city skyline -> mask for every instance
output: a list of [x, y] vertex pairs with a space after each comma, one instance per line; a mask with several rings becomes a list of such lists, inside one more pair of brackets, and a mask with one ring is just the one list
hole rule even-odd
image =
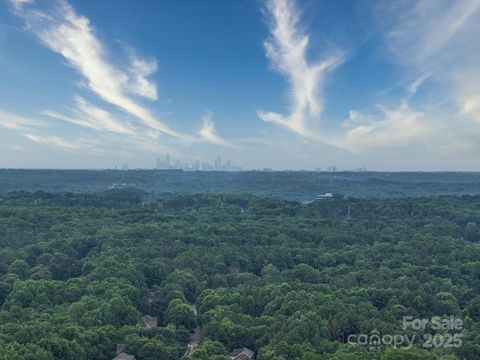
[[[194, 171], [213, 171], [240, 172], [244, 171], [285, 172], [299, 171], [322, 172], [367, 172], [367, 168], [364, 166], [352, 168], [343, 168], [336, 165], [325, 165], [324, 167], [316, 166], [312, 168], [303, 168], [299, 169], [285, 168], [277, 169], [269, 167], [255, 168], [243, 168], [243, 167], [233, 163], [228, 159], [223, 160], [222, 155], [217, 155], [212, 161], [196, 159], [193, 158], [187, 161], [180, 161], [180, 159], [175, 159], [167, 153], [167, 154], [157, 156], [152, 167], [141, 167], [131, 166], [127, 163], [115, 164], [113, 167], [114, 170], [171, 170]], [[112, 167], [106, 168], [104, 169], [107, 170], [112, 169]]]
[[222, 156], [218, 155], [210, 162], [206, 160], [192, 159], [189, 161], [181, 161], [172, 157], [168, 153], [164, 155], [156, 157], [154, 166], [147, 168], [130, 167], [128, 163], [123, 163], [121, 166], [117, 165], [113, 166], [115, 170], [132, 170], [141, 169], [170, 170], [195, 171], [230, 171], [234, 172], [245, 171], [259, 171], [278, 172], [301, 171], [324, 172], [367, 172], [367, 168], [364, 166], [350, 169], [346, 168], [341, 168], [336, 165], [327, 165], [324, 167], [315, 166], [314, 168], [308, 169], [304, 168], [300, 169], [292, 169], [286, 168], [280, 169], [276, 169], [268, 167], [258, 168], [244, 168], [238, 165], [234, 164], [228, 159], [222, 160]]
[[47, 2], [32, 0], [7, 0], [0, 5], [0, 168], [110, 168], [112, 163], [129, 163], [142, 168], [151, 167], [151, 158], [160, 153], [169, 153], [183, 163], [193, 154], [201, 162], [220, 154], [246, 169], [313, 169], [321, 164], [347, 169], [363, 167], [380, 171], [477, 171], [480, 154], [480, 93], [478, 64], [480, 60], [480, 1], [425, 1], [401, 0], [392, 5], [387, 1], [315, 1], [271, 0], [256, 2], [200, 2], [196, 1], [164, 2], [54, 0]]
[[230, 160], [226, 159], [225, 163], [222, 162], [222, 157], [219, 155], [214, 159], [213, 163], [206, 161], [201, 161], [198, 159], [194, 159], [190, 162], [183, 162], [178, 159], [172, 159], [168, 153], [167, 153], [162, 160], [161, 156], [157, 156], [155, 164], [155, 169], [162, 170], [167, 170], [172, 169], [176, 170], [193, 171], [243, 171], [243, 168], [237, 165], [232, 164]]

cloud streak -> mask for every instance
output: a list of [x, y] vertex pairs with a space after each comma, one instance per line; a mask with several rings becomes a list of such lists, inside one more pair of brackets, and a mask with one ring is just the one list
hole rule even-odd
[[237, 147], [236, 145], [220, 136], [216, 132], [214, 123], [212, 119], [212, 114], [208, 113], [203, 119], [202, 126], [199, 132], [200, 137], [206, 141], [213, 144], [228, 147]]
[[[421, 144], [436, 152], [446, 153], [472, 150], [471, 141], [472, 128], [462, 120], [465, 116], [480, 123], [480, 72], [477, 65], [480, 60], [480, 36], [478, 36], [478, 25], [480, 21], [480, 1], [457, 1], [453, 2], [404, 0], [396, 2], [393, 7], [391, 3], [376, 3], [375, 11], [384, 34], [385, 43], [393, 60], [403, 66], [404, 77], [416, 79], [405, 88], [405, 95], [397, 108], [379, 106], [375, 115], [369, 115], [356, 111], [351, 111], [349, 120], [344, 124], [345, 132], [328, 140], [329, 144], [357, 153], [381, 150], [405, 149], [415, 144]], [[421, 111], [414, 108], [409, 104], [417, 95], [418, 91], [427, 81], [435, 85], [429, 87], [429, 98], [423, 98]], [[452, 98], [459, 111], [452, 111]]]
[[[131, 144], [143, 149], [155, 151], [159, 149], [165, 149], [165, 145], [155, 144], [164, 133], [185, 145], [201, 141], [232, 148], [233, 144], [216, 133], [211, 117], [205, 117], [198, 137], [178, 132], [154, 116], [150, 109], [140, 104], [137, 97], [152, 101], [158, 100], [157, 86], [148, 78], [158, 70], [157, 61], [153, 58], [142, 58], [130, 46], [124, 45], [122, 47], [127, 57], [128, 66], [120, 67], [114, 62], [106, 47], [99, 39], [89, 19], [76, 13], [72, 6], [63, 0], [55, 1], [53, 6], [41, 9], [31, 1], [11, 0], [13, 12], [24, 20], [28, 30], [34, 33], [46, 47], [62, 56], [70, 67], [74, 69], [83, 77], [85, 86], [103, 100], [140, 121], [135, 124], [119, 119], [108, 111], [90, 103], [82, 97], [74, 96], [75, 104], [68, 114], [50, 109], [42, 111], [45, 116], [102, 132], [108, 132], [126, 136]], [[45, 143], [55, 143], [54, 138], [38, 138]]]
[[386, 44], [395, 61], [401, 64], [415, 76], [427, 76], [445, 91], [445, 99], [448, 103], [452, 99], [459, 110], [457, 114], [452, 114], [452, 118], [458, 115], [467, 116], [476, 123], [480, 123], [480, 71], [478, 65], [480, 61], [480, 33], [477, 28], [480, 21], [480, 1], [413, 1], [409, 0], [398, 2], [396, 7], [380, 5], [377, 9], [380, 24], [385, 30], [385, 38]]
[[[471, 31], [475, 31], [477, 27], [480, 8], [480, 1], [458, 1], [446, 2], [430, 0], [422, 1], [404, 0], [397, 2], [397, 7], [387, 3], [380, 3], [377, 13], [381, 17], [380, 21], [386, 28], [385, 37], [389, 49], [401, 63], [420, 66], [456, 61], [459, 55], [472, 50], [473, 41], [476, 36], [472, 36]], [[456, 51], [444, 51], [447, 47]]]
[[107, 131], [120, 134], [134, 135], [136, 132], [131, 123], [125, 121], [123, 122], [116, 119], [107, 111], [91, 104], [83, 98], [77, 95], [75, 98], [76, 108], [72, 111], [76, 112], [74, 116], [69, 116], [55, 111], [47, 110], [43, 111], [43, 114], [53, 118], [68, 122], [76, 125], [101, 131]]
[[0, 127], [12, 130], [23, 131], [31, 131], [32, 128], [39, 128], [48, 126], [48, 123], [40, 120], [25, 117], [14, 114], [10, 112], [6, 111], [0, 109]]
[[55, 136], [43, 136], [35, 134], [30, 133], [26, 133], [22, 135], [28, 139], [34, 142], [48, 145], [68, 150], [77, 150], [84, 149], [86, 145], [73, 141], [67, 140], [63, 138]]
[[307, 52], [309, 45], [309, 36], [300, 29], [300, 16], [293, 2], [288, 0], [268, 0], [266, 9], [270, 17], [269, 27], [271, 36], [264, 44], [266, 55], [275, 70], [286, 77], [290, 85], [290, 115], [285, 115], [261, 110], [257, 112], [258, 116], [265, 121], [280, 125], [292, 131], [305, 137], [312, 137], [313, 133], [309, 125], [311, 120], [319, 118], [323, 110], [321, 91], [328, 74], [342, 63], [343, 57], [339, 51], [329, 55], [314, 63], [310, 63], [307, 58]]
[[63, 56], [70, 66], [80, 73], [86, 81], [87, 87], [105, 101], [114, 105], [138, 119], [145, 125], [153, 129], [177, 138], [186, 138], [187, 136], [176, 132], [164, 123], [156, 119], [150, 110], [137, 102], [130, 95], [135, 95], [151, 100], [157, 100], [157, 92], [155, 84], [146, 78], [157, 70], [157, 63], [153, 60], [144, 60], [130, 54], [131, 64], [126, 70], [122, 70], [111, 61], [104, 46], [98, 39], [92, 26], [86, 17], [77, 15], [72, 7], [64, 1], [60, 1], [55, 4], [54, 10], [50, 13], [14, 3], [14, 12], [25, 20], [28, 29], [34, 32], [45, 46]]
[[436, 132], [435, 128], [425, 121], [425, 113], [412, 110], [405, 100], [398, 108], [393, 110], [384, 108], [381, 108], [379, 117], [375, 116], [368, 116], [357, 111], [351, 111], [349, 121], [344, 124], [347, 129], [345, 133], [339, 137], [334, 137], [327, 141], [332, 145], [356, 153], [368, 152], [380, 150], [396, 150], [407, 147], [416, 142], [424, 143], [428, 141]]

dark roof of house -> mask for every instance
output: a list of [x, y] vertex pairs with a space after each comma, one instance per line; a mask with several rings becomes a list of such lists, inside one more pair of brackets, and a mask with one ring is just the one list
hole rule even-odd
[[119, 344], [116, 344], [116, 354], [119, 355], [122, 353], [125, 353], [126, 349], [126, 344], [121, 343], [117, 343]]
[[135, 356], [133, 355], [129, 355], [125, 353], [122, 353], [120, 354], [113, 359], [114, 360], [136, 360]]
[[149, 315], [145, 315], [143, 318], [145, 325], [146, 323], [147, 328], [153, 328], [158, 326], [158, 319], [157, 317], [153, 317]]
[[233, 360], [234, 359], [240, 355], [243, 354], [250, 358], [251, 359], [253, 359], [254, 353], [253, 351], [247, 348], [236, 348], [231, 352], [231, 356]]

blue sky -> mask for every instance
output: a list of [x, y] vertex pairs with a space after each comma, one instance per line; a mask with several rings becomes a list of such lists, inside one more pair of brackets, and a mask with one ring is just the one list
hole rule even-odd
[[167, 153], [183, 161], [211, 160], [219, 154], [246, 168], [306, 169], [334, 165], [347, 169], [364, 166], [377, 170], [478, 170], [480, 120], [480, 1], [186, 1], [49, 1], [14, 0], [0, 3], [0, 167], [83, 168], [110, 168], [117, 164], [128, 163], [133, 167], [153, 167], [155, 156]]

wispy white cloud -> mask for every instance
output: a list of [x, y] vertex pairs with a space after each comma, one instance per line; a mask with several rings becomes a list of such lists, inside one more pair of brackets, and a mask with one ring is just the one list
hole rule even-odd
[[405, 100], [397, 109], [393, 109], [380, 108], [380, 114], [376, 116], [366, 115], [357, 111], [351, 111], [349, 120], [344, 125], [346, 129], [345, 133], [340, 136], [329, 138], [327, 142], [337, 147], [348, 150], [355, 153], [376, 151], [379, 150], [396, 150], [405, 148], [415, 143], [421, 143], [425, 144], [436, 133], [437, 129], [425, 120], [425, 113], [412, 110]]
[[215, 130], [215, 126], [212, 118], [212, 114], [208, 113], [203, 117], [203, 121], [202, 126], [199, 132], [200, 137], [206, 141], [213, 144], [229, 147], [237, 147], [232, 142], [218, 135]]
[[300, 16], [293, 1], [287, 0], [268, 0], [267, 5], [267, 10], [270, 16], [270, 28], [271, 36], [264, 44], [267, 56], [275, 70], [287, 77], [290, 84], [290, 103], [291, 110], [289, 116], [273, 112], [258, 111], [258, 115], [262, 120], [283, 126], [305, 137], [312, 137], [313, 132], [308, 123], [313, 119], [318, 119], [322, 113], [323, 107], [321, 92], [324, 83], [328, 74], [342, 63], [343, 59], [342, 53], [337, 51], [324, 56], [319, 61], [310, 63], [307, 58], [307, 52], [309, 45], [309, 36], [303, 32], [300, 26]]
[[67, 138], [62, 136], [51, 135], [42, 131], [30, 132], [26, 129], [21, 135], [34, 142], [48, 146], [70, 151], [95, 154], [111, 154], [116, 156], [120, 154], [126, 155], [134, 153], [151, 153], [156, 154], [168, 152], [172, 155], [178, 154], [178, 150], [173, 146], [161, 143], [145, 133], [140, 133], [135, 135], [115, 133], [105, 133], [107, 132], [98, 133], [98, 137], [93, 137], [89, 134], [75, 134], [75, 136]]
[[123, 120], [104, 109], [88, 102], [83, 97], [75, 96], [75, 106], [67, 113], [50, 109], [42, 111], [44, 115], [80, 126], [99, 131], [100, 136], [103, 131], [124, 135], [130, 144], [145, 150], [157, 151], [166, 149], [165, 144], [157, 144], [158, 141], [166, 142], [162, 134], [166, 134], [178, 140], [184, 145], [194, 142], [204, 141], [223, 146], [233, 146], [231, 142], [224, 139], [216, 133], [211, 119], [204, 121], [199, 137], [177, 132], [156, 118], [148, 107], [141, 104], [135, 96], [154, 101], [158, 99], [157, 86], [148, 78], [158, 70], [157, 61], [153, 58], [141, 58], [132, 47], [122, 44], [126, 55], [128, 66], [119, 66], [120, 61], [113, 61], [113, 56], [109, 54], [105, 45], [99, 40], [95, 30], [87, 18], [78, 14], [65, 0], [57, 0], [52, 6], [40, 8], [32, 5], [33, 1], [20, 4], [13, 2], [14, 13], [24, 19], [28, 29], [34, 33], [46, 47], [63, 56], [70, 66], [83, 76], [86, 86], [103, 100], [117, 107], [141, 122], [136, 124]]
[[[480, 120], [480, 86], [477, 80], [480, 72], [469, 64], [480, 60], [480, 38], [478, 34], [478, 25], [480, 21], [480, 1], [459, 1], [453, 2], [404, 0], [394, 3], [376, 2], [376, 11], [385, 35], [385, 42], [394, 60], [401, 65], [405, 77], [414, 79], [406, 88], [405, 95], [400, 101], [401, 105], [397, 108], [379, 106], [374, 115], [367, 115], [358, 111], [351, 111], [349, 119], [343, 124], [344, 132], [327, 140], [330, 144], [357, 153], [393, 149], [404, 149], [416, 144], [422, 145], [431, 151], [444, 154], [474, 149], [468, 132], [469, 126], [462, 121], [461, 115], [467, 115]], [[417, 94], [418, 90], [427, 81], [435, 84], [429, 98], [423, 100], [422, 109], [418, 110], [409, 104]], [[450, 98], [455, 99], [459, 111], [452, 111]], [[437, 98], [446, 95], [445, 100]], [[431, 98], [435, 98], [435, 103], [431, 103]]]
[[84, 149], [84, 145], [81, 144], [75, 141], [65, 139], [61, 137], [53, 136], [44, 136], [36, 134], [28, 133], [24, 133], [23, 136], [34, 142], [53, 146], [58, 147], [69, 150], [77, 150]]
[[[480, 125], [480, 70], [476, 64], [475, 66], [471, 67], [466, 66], [457, 70], [453, 76], [456, 85], [454, 95], [459, 107], [459, 114], [467, 117], [473, 121], [476, 125]], [[480, 52], [480, 43], [478, 52]]]
[[33, 3], [35, 1], [33, 0], [10, 0], [10, 2], [14, 10], [20, 10], [24, 5]]
[[131, 64], [127, 69], [122, 69], [114, 64], [105, 47], [97, 37], [93, 28], [87, 18], [77, 14], [67, 2], [61, 0], [56, 2], [51, 13], [26, 6], [17, 6], [14, 12], [25, 20], [28, 28], [35, 33], [45, 46], [62, 55], [71, 67], [78, 71], [85, 78], [87, 87], [104, 100], [116, 106], [140, 120], [146, 126], [177, 138], [187, 137], [175, 131], [155, 117], [149, 109], [141, 105], [129, 95], [137, 95], [152, 100], [157, 99], [156, 85], [146, 78], [158, 69], [155, 60], [144, 60], [135, 55], [130, 54]]
[[376, 9], [380, 23], [386, 33], [385, 38], [387, 46], [395, 61], [404, 66], [406, 71], [420, 77], [420, 84], [424, 79], [425, 74], [435, 82], [437, 87], [443, 89], [447, 102], [453, 100], [459, 109], [459, 114], [467, 116], [471, 119], [478, 122], [480, 118], [480, 81], [480, 70], [478, 66], [480, 59], [480, 1], [436, 1], [432, 0], [422, 1], [405, 0], [397, 2], [395, 7], [388, 3], [378, 3]]
[[[472, 50], [472, 41], [479, 38], [470, 32], [477, 30], [480, 7], [480, 1], [442, 1], [428, 0], [424, 1], [404, 0], [396, 2], [393, 7], [391, 3], [377, 3], [377, 10], [380, 16], [380, 21], [386, 28], [386, 38], [389, 49], [398, 59], [407, 64], [415, 64], [419, 66], [430, 65], [454, 61], [463, 54]], [[456, 51], [445, 51], [446, 48], [455, 49]]]
[[470, 117], [476, 122], [480, 125], [480, 94], [476, 95], [471, 95], [467, 94], [466, 96], [461, 96], [460, 99], [461, 105], [461, 109], [462, 113]]
[[10, 112], [0, 109], [0, 127], [6, 128], [11, 130], [26, 131], [31, 131], [33, 128], [44, 127], [48, 126], [48, 123], [43, 121], [26, 117], [20, 116]]
[[150, 59], [145, 59], [138, 56], [131, 47], [127, 47], [128, 52], [131, 65], [129, 72], [131, 80], [128, 89], [131, 93], [144, 97], [151, 100], [157, 100], [158, 96], [157, 92], [157, 88], [155, 84], [147, 79], [148, 76], [156, 73], [158, 69], [158, 65], [156, 60], [152, 58]]
[[43, 111], [43, 114], [53, 118], [65, 121], [80, 126], [98, 130], [105, 130], [111, 132], [122, 134], [127, 134], [131, 135], [135, 134], [135, 130], [131, 123], [117, 120], [114, 116], [107, 111], [91, 104], [82, 97], [76, 95], [75, 99], [76, 107], [72, 111], [76, 114], [73, 116], [69, 116], [55, 111], [49, 110]]
[[408, 98], [409, 98], [415, 95], [420, 87], [425, 83], [431, 75], [432, 74], [425, 74], [419, 77], [410, 84], [407, 88]]
[[349, 119], [336, 131], [317, 131], [311, 125], [313, 121], [320, 118], [323, 108], [321, 91], [328, 74], [343, 62], [343, 54], [339, 51], [331, 53], [315, 63], [309, 63], [307, 56], [309, 38], [300, 27], [300, 17], [293, 1], [283, 0], [270, 0], [267, 5], [267, 9], [272, 18], [270, 26], [271, 37], [265, 44], [267, 56], [275, 69], [288, 78], [291, 86], [291, 113], [287, 116], [271, 112], [259, 112], [259, 116], [264, 120], [284, 126], [307, 138], [311, 138], [354, 153], [375, 151], [381, 149], [396, 149], [405, 148], [415, 143], [426, 143], [438, 130], [438, 125], [423, 112], [412, 109], [408, 101], [431, 75], [427, 71], [420, 72], [407, 88], [407, 95], [400, 101], [401, 105], [396, 108], [381, 106], [372, 114], [368, 115], [356, 110], [351, 110]]

